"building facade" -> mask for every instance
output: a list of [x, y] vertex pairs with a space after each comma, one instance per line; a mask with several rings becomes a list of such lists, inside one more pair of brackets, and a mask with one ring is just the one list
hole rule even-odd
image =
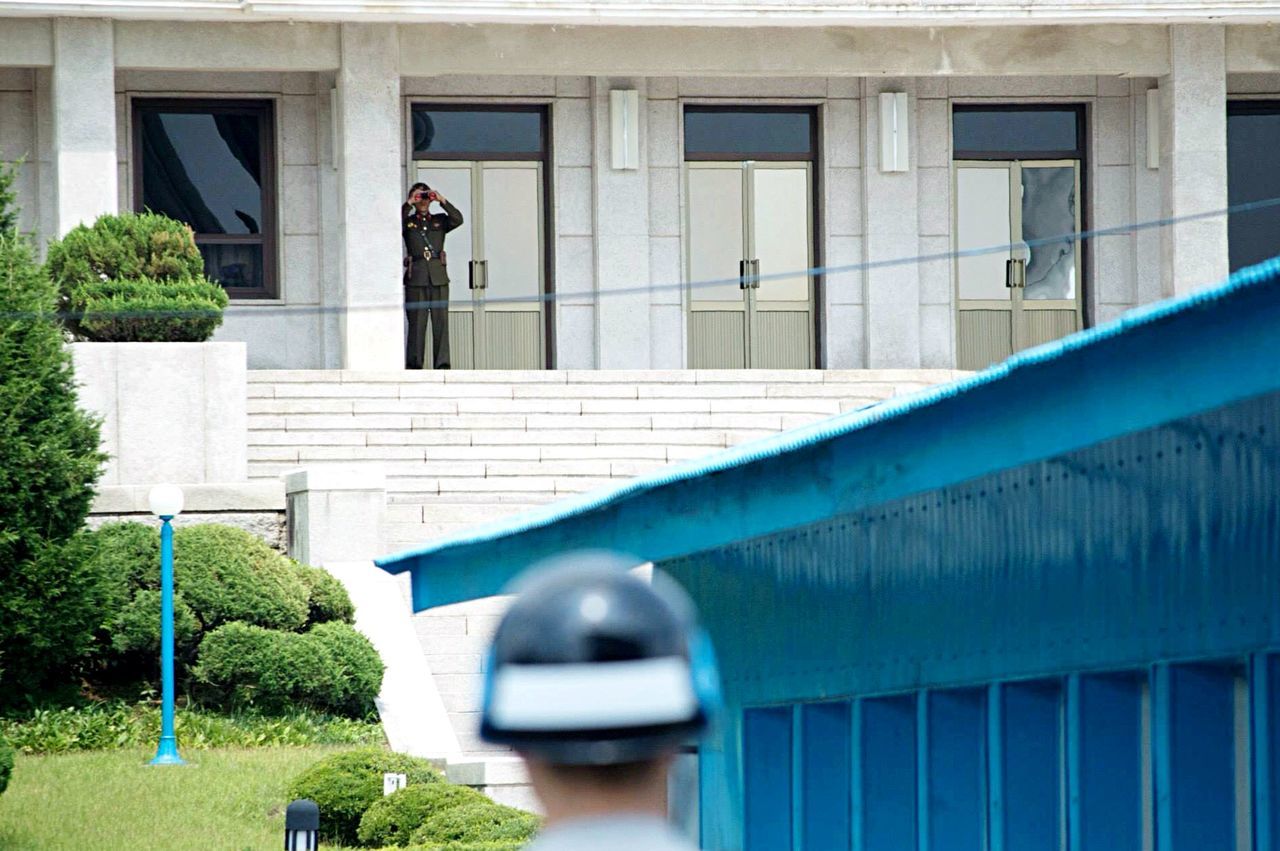
[[19, 191], [24, 227], [44, 242], [104, 212], [153, 208], [192, 224], [210, 275], [228, 288], [233, 303], [216, 339], [246, 341], [251, 368], [403, 368], [400, 205], [415, 179], [442, 188], [468, 220], [449, 240], [454, 368], [975, 368], [1158, 299], [1220, 280], [1231, 269], [1280, 251], [1280, 170], [1271, 154], [1280, 140], [1280, 42], [1270, 24], [1280, 13], [1262, 3], [1179, 4], [1153, 13], [1142, 3], [925, 4], [908, 11], [875, 3], [725, 3], [692, 8], [665, 3], [419, 4], [337, 7], [304, 2], [147, 5], [138, 3], [73, 4], [0, 1], [0, 161], [22, 161]]

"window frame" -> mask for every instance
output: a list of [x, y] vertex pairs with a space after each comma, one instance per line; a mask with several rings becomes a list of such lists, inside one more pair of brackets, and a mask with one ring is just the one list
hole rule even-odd
[[[550, 110], [547, 103], [441, 103], [429, 100], [423, 101], [416, 100], [409, 103], [409, 133], [408, 142], [410, 162], [422, 160], [451, 161], [522, 161], [550, 163]], [[416, 112], [478, 112], [529, 113], [536, 114], [539, 119], [539, 149], [535, 152], [507, 152], [482, 150], [445, 152], [441, 151], [418, 151], [414, 145], [413, 128], [413, 117]]]
[[[952, 149], [952, 160], [992, 160], [996, 161], [1074, 159], [1086, 162], [1087, 135], [1086, 104], [1074, 101], [1062, 103], [1043, 102], [1029, 103], [1008, 102], [994, 103], [951, 103], [950, 145]], [[961, 149], [955, 147], [954, 114], [962, 112], [1070, 112], [1075, 114], [1076, 138], [1076, 148], [1026, 151], [1013, 149], [1004, 150]]]
[[163, 97], [136, 97], [131, 100], [132, 140], [133, 153], [132, 182], [133, 209], [138, 212], [145, 212], [144, 200], [143, 115], [149, 112], [252, 115], [258, 118], [262, 205], [262, 220], [259, 234], [195, 234], [196, 245], [261, 245], [263, 261], [263, 284], [261, 288], [239, 287], [223, 287], [230, 299], [251, 301], [280, 299], [280, 293], [278, 221], [279, 223], [275, 100], [270, 98]]
[[751, 161], [774, 162], [805, 162], [818, 163], [820, 113], [818, 105], [770, 105], [717, 103], [713, 104], [687, 103], [682, 106], [680, 114], [680, 133], [683, 140], [685, 129], [685, 122], [689, 113], [707, 114], [712, 113], [762, 113], [803, 114], [808, 118], [809, 128], [808, 150], [804, 152], [744, 152], [688, 151], [682, 142], [681, 153], [684, 162]]
[[[1246, 96], [1237, 96], [1229, 94], [1227, 102], [1226, 119], [1227, 152], [1228, 156], [1227, 169], [1227, 183], [1228, 207], [1235, 206], [1231, 200], [1230, 161], [1230, 118], [1237, 116], [1280, 116], [1280, 100], [1272, 95], [1258, 97]], [[1234, 272], [1247, 267], [1249, 262], [1237, 267], [1230, 260], [1232, 218], [1241, 213], [1227, 213], [1227, 239], [1230, 271]]]

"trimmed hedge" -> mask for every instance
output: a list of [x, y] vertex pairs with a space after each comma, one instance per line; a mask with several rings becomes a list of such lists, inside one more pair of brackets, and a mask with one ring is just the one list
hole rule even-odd
[[308, 617], [309, 622], [315, 624], [333, 621], [354, 623], [354, 607], [345, 589], [339, 580], [324, 569], [303, 564], [291, 559], [295, 571], [307, 589], [309, 610]]
[[534, 836], [541, 824], [537, 816], [514, 808], [496, 804], [487, 799], [446, 809], [431, 816], [412, 834], [411, 842], [415, 844], [481, 842], [525, 842]]
[[204, 277], [204, 263], [188, 225], [154, 213], [103, 215], [91, 226], [81, 225], [49, 245], [46, 271], [58, 289], [64, 308], [70, 312], [65, 324], [76, 336], [93, 341], [206, 341], [217, 328], [228, 300], [224, 289]]
[[[228, 622], [239, 621], [273, 629], [296, 630], [306, 625], [309, 608], [309, 588], [288, 559], [249, 532], [235, 527], [213, 524], [204, 524], [176, 529], [174, 535], [174, 583], [207, 630]], [[158, 588], [158, 561], [152, 574]]]
[[443, 783], [408, 786], [374, 802], [361, 818], [358, 831], [360, 844], [371, 847], [405, 846], [409, 844], [412, 834], [431, 817], [447, 809], [473, 803], [482, 803], [486, 800], [481, 793], [468, 787]]
[[302, 634], [273, 630], [233, 621], [212, 631], [201, 641], [192, 673], [201, 695], [218, 705], [278, 712], [301, 707], [361, 716], [370, 713], [383, 676], [383, 663], [371, 643], [351, 626], [340, 622], [323, 623]]
[[321, 819], [321, 836], [324, 841], [347, 845], [356, 845], [361, 818], [368, 809], [382, 797], [384, 772], [406, 773], [409, 786], [444, 782], [440, 773], [428, 761], [380, 749], [366, 748], [332, 755], [321, 760], [298, 776], [288, 787], [289, 799], [309, 798], [319, 804]]
[[525, 848], [527, 843], [523, 841], [507, 842], [454, 842], [439, 844], [409, 846], [406, 851], [520, 851]]
[[71, 288], [67, 303], [74, 320], [76, 333], [85, 339], [101, 342], [201, 342], [209, 339], [221, 324], [229, 298], [221, 287], [202, 279], [162, 280], [143, 277], [133, 280], [111, 280], [78, 284]]

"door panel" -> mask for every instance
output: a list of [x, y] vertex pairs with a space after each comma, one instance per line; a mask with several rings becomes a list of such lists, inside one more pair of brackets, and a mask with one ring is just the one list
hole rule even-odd
[[[1010, 170], [1008, 166], [993, 166], [956, 168], [956, 213], [957, 251], [962, 252], [1010, 244], [1012, 221], [1010, 198]], [[1010, 301], [1010, 290], [1005, 286], [1007, 251], [970, 255], [960, 254], [957, 259], [957, 282], [960, 301], [975, 300]]]
[[1029, 243], [1029, 258], [1026, 271], [1026, 284], [1021, 296], [1026, 300], [1075, 300], [1077, 287], [1076, 241], [1072, 238], [1078, 231], [1076, 169], [1071, 165], [1036, 166], [1025, 164], [1021, 169], [1022, 207], [1021, 211], [1022, 241]]
[[[542, 293], [544, 280], [542, 166], [535, 162], [449, 162], [420, 162], [417, 178], [441, 190], [462, 213], [466, 222], [447, 236], [447, 249], [451, 279], [450, 296], [450, 332], [453, 366], [460, 369], [540, 369], [545, 365]], [[488, 284], [482, 288], [470, 288], [473, 259], [477, 283]]]
[[[1079, 163], [1072, 160], [1028, 162], [957, 162], [955, 170], [955, 215], [958, 328], [957, 365], [963, 369], [981, 369], [1027, 347], [1057, 339], [1081, 328], [1079, 231]], [[1008, 286], [1008, 262], [1023, 265], [1023, 285]], [[1004, 247], [998, 250], [964, 257], [965, 250]]]
[[[449, 233], [446, 239], [446, 252], [451, 283], [450, 288], [450, 302], [454, 305], [470, 305], [471, 297], [468, 287], [468, 275], [469, 263], [473, 258], [472, 229], [470, 225], [474, 217], [472, 170], [469, 163], [433, 163], [418, 166], [417, 179], [440, 191], [463, 214], [465, 225]], [[454, 340], [451, 333], [451, 349]]]
[[[759, 261], [758, 275], [773, 276], [785, 271], [806, 270], [812, 267], [812, 243], [810, 225], [810, 179], [807, 165], [772, 167], [756, 165], [752, 168], [752, 241], [748, 254]], [[804, 273], [779, 279], [771, 277], [761, 281], [754, 295], [759, 308], [766, 309], [769, 302], [808, 303], [810, 296], [810, 276]]]
[[693, 302], [716, 302], [715, 309], [742, 309], [743, 293], [736, 281], [705, 286], [702, 282], [737, 278], [740, 262], [745, 256], [744, 190], [741, 166], [734, 164], [730, 167], [703, 165], [688, 168], [689, 216], [689, 280], [695, 284], [689, 295]]
[[490, 305], [488, 309], [538, 310], [538, 303], [536, 299], [541, 290], [542, 253], [540, 171], [537, 167], [516, 167], [486, 165], [482, 168], [482, 186], [484, 209], [482, 221], [487, 283], [486, 300], [521, 298], [524, 302]]

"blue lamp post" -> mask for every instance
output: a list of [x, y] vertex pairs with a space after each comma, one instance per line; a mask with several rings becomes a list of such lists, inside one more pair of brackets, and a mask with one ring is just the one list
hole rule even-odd
[[161, 624], [162, 714], [162, 728], [156, 754], [150, 765], [185, 765], [178, 752], [174, 726], [174, 622], [173, 533], [171, 521], [183, 508], [184, 496], [181, 489], [173, 485], [158, 485], [149, 492], [150, 510], [161, 519], [161, 589], [162, 593]]

